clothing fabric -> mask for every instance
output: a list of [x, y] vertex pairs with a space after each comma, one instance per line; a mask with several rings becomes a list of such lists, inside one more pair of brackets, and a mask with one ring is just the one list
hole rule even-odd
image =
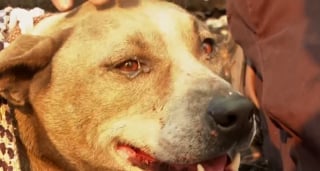
[[[320, 1], [316, 0], [227, 0], [227, 12], [230, 30], [237, 43], [244, 49], [244, 54], [256, 73], [256, 92], [261, 109], [265, 116], [270, 143], [266, 143], [266, 148], [272, 147], [273, 150], [264, 152], [267, 158], [269, 155], [273, 156], [270, 160], [274, 166], [274, 170], [295, 171], [314, 171], [320, 168]], [[272, 162], [277, 155], [281, 156], [280, 162]]]

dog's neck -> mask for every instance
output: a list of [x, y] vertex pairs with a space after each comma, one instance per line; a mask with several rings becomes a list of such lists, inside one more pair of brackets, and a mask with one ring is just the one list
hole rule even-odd
[[63, 158], [55, 148], [50, 141], [47, 135], [44, 131], [44, 129], [35, 114], [25, 113], [18, 110], [14, 110], [16, 121], [17, 119], [17, 127], [19, 136], [17, 142], [18, 140], [18, 145], [19, 151], [22, 170], [30, 170], [28, 169], [35, 170], [61, 170], [61, 168], [70, 168], [66, 170], [73, 170], [72, 166], [68, 163], [65, 162], [68, 160], [63, 160]]
[[69, 170], [74, 170], [70, 164], [66, 163], [54, 147], [50, 142], [47, 136], [43, 130], [42, 126], [34, 114], [26, 113], [19, 110], [15, 109], [0, 98], [0, 164], [0, 168], [3, 168], [5, 170], [21, 170], [25, 171], [34, 170], [62, 170], [62, 168]]

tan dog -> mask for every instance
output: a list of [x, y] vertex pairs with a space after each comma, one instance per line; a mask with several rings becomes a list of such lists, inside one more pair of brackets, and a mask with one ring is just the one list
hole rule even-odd
[[253, 136], [254, 124], [252, 117], [254, 108], [251, 102], [232, 90], [230, 85], [206, 67], [205, 63], [210, 57], [213, 40], [209, 32], [199, 25], [194, 18], [182, 9], [170, 3], [162, 2], [128, 0], [115, 2], [112, 6], [96, 7], [88, 3], [70, 12], [58, 15], [45, 20], [34, 30], [33, 35], [25, 35], [20, 37], [6, 49], [0, 53], [0, 93], [14, 108], [18, 125], [21, 147], [26, 153], [22, 154], [24, 168], [34, 170], [105, 170], [114, 171], [118, 170], [135, 171], [147, 170], [160, 171], [188, 170], [225, 171], [231, 168], [234, 151], [247, 146]]

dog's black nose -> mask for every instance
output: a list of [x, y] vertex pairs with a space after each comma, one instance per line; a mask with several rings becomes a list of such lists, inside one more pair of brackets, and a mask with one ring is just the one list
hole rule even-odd
[[242, 130], [246, 130], [252, 126], [253, 119], [253, 115], [256, 110], [256, 109], [253, 103], [247, 98], [235, 93], [232, 93], [232, 95], [216, 97], [213, 99], [211, 101], [208, 108], [207, 113], [213, 120], [215, 122], [216, 128], [222, 132], [238, 132]]

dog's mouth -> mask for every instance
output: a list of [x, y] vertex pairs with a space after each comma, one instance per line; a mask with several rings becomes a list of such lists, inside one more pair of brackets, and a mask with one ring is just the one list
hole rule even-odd
[[231, 162], [231, 161], [227, 154], [226, 155], [222, 155], [213, 159], [193, 164], [178, 164], [161, 162], [154, 157], [140, 149], [132, 146], [130, 145], [122, 144], [118, 144], [116, 148], [117, 153], [123, 158], [133, 165], [134, 166], [146, 171], [231, 171], [233, 170], [229, 167], [228, 167]]

